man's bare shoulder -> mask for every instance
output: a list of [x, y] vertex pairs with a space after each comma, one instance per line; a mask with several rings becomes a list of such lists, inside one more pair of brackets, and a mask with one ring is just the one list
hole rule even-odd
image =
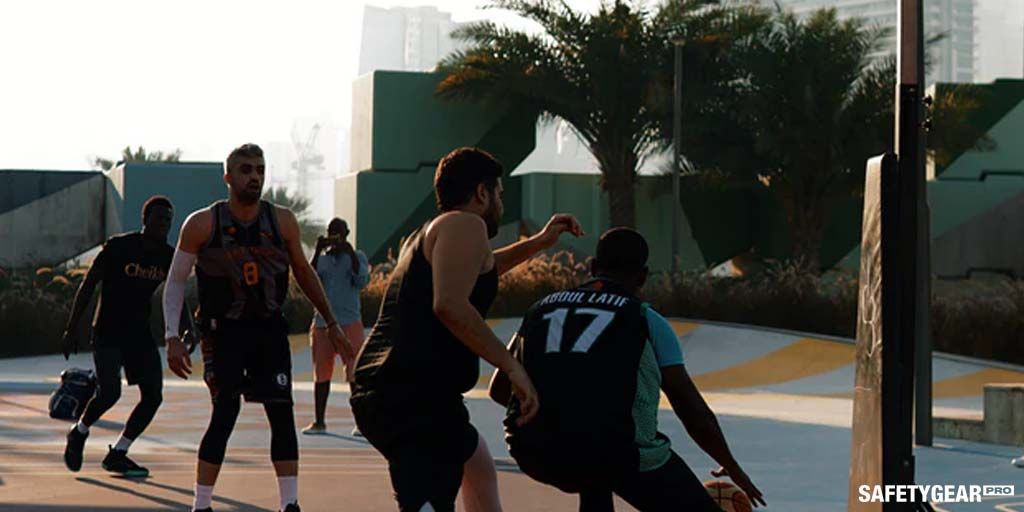
[[434, 220], [428, 228], [428, 232], [438, 232], [442, 231], [455, 233], [461, 236], [466, 235], [471, 236], [478, 233], [482, 234], [486, 237], [487, 225], [483, 218], [478, 215], [468, 212], [456, 211], [443, 214]]
[[185, 229], [192, 229], [201, 228], [209, 225], [212, 220], [213, 212], [212, 207], [205, 207], [194, 211], [188, 215], [183, 225]]
[[212, 220], [213, 222], [213, 212], [212, 207], [205, 207], [191, 213], [185, 220], [181, 229], [179, 245], [187, 249], [196, 250], [209, 239], [213, 231]]
[[275, 213], [278, 219], [291, 220], [296, 220], [296, 217], [293, 211], [286, 207], [272, 203]]

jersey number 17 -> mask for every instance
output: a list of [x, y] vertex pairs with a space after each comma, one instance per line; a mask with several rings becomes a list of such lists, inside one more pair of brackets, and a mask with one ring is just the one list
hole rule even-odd
[[579, 335], [572, 345], [570, 352], [587, 353], [604, 331], [612, 322], [615, 316], [615, 312], [592, 308], [580, 308], [572, 310], [568, 308], [560, 308], [542, 317], [549, 322], [546, 346], [546, 353], [561, 352], [562, 343], [565, 332], [565, 322], [570, 314], [592, 316], [593, 318], [589, 324]]

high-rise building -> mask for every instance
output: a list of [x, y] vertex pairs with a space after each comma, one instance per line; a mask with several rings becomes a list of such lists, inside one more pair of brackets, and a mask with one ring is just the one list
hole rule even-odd
[[459, 26], [451, 20], [451, 14], [430, 6], [410, 8], [398, 7], [388, 9], [370, 6], [365, 6], [360, 51], [359, 75], [376, 69], [387, 70], [425, 71], [433, 69], [440, 60], [458, 47], [458, 42], [451, 38], [451, 32]]
[[[941, 35], [941, 39], [929, 47], [932, 63], [926, 78], [927, 83], [942, 82], [972, 82], [975, 74], [975, 0], [924, 0], [925, 16], [924, 25], [926, 39]], [[897, 17], [899, 0], [779, 0], [780, 4], [800, 16], [805, 16], [816, 10], [824, 8], [835, 8], [840, 19], [860, 17], [871, 26], [888, 28], [892, 31], [883, 41], [884, 50], [881, 55], [894, 54], [897, 48]]]

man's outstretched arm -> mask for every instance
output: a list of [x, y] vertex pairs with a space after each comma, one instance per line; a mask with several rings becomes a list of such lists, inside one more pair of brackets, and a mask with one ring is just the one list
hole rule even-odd
[[682, 364], [661, 368], [662, 388], [669, 400], [674, 411], [695, 443], [721, 466], [730, 477], [750, 498], [753, 504], [766, 505], [763, 496], [740, 467], [731, 452], [716, 417], [702, 396]]
[[104, 247], [93, 261], [75, 295], [70, 316], [66, 324], [62, 342], [62, 347], [65, 358], [68, 358], [72, 350], [77, 353], [78, 348], [77, 327], [95, 291], [96, 286], [101, 283], [107, 257], [106, 247]]
[[521, 240], [499, 249], [494, 252], [495, 262], [499, 275], [503, 274], [538, 253], [551, 247], [555, 244], [562, 233], [569, 233], [577, 237], [585, 235], [575, 216], [564, 214], [557, 214], [552, 216], [541, 232], [526, 239]]

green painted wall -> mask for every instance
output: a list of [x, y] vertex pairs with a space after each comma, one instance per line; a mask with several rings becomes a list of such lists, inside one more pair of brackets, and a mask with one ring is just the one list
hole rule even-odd
[[[442, 76], [429, 73], [377, 72], [358, 78], [353, 89], [352, 169], [359, 171], [339, 179], [335, 187], [337, 214], [351, 221], [355, 242], [375, 261], [381, 261], [400, 239], [436, 213], [431, 184], [436, 160], [455, 147], [473, 145], [495, 153], [510, 172], [533, 150], [536, 116], [496, 104], [483, 105], [439, 100], [433, 93]], [[681, 266], [685, 269], [709, 268], [748, 250], [763, 258], [782, 259], [790, 256], [790, 233], [782, 209], [770, 192], [758, 184], [715, 186], [684, 178], [681, 189], [680, 214]], [[976, 181], [983, 171], [1024, 170], [1024, 144], [1018, 143], [1024, 130], [1024, 105], [1013, 101], [1012, 95], [1024, 90], [1024, 81], [999, 82], [993, 89], [1000, 100], [978, 116], [977, 123], [989, 123], [999, 149], [990, 153], [967, 152], [945, 169], [941, 180], [929, 182], [933, 238], [1021, 193], [1020, 185], [991, 177], [985, 182]], [[571, 212], [579, 217], [588, 235], [580, 240], [565, 240], [563, 248], [590, 255], [599, 234], [608, 227], [607, 201], [596, 174], [529, 172], [505, 179], [506, 223], [522, 220], [536, 230], [555, 212]], [[668, 269], [671, 259], [671, 186], [667, 177], [639, 177], [636, 185], [637, 225], [651, 243], [651, 268]], [[857, 269], [863, 199], [851, 197], [833, 201], [826, 218], [821, 263]]]
[[227, 198], [227, 188], [223, 181], [223, 165], [217, 162], [185, 162], [175, 163], [131, 162], [117, 168], [119, 176], [123, 181], [119, 190], [123, 195], [120, 207], [121, 228], [124, 232], [141, 229], [141, 209], [146, 200], [153, 195], [164, 195], [170, 198], [175, 207], [175, 216], [168, 239], [171, 244], [176, 242], [180, 228], [186, 218], [191, 212], [209, 205], [215, 201]]
[[[499, 104], [482, 105], [442, 100], [433, 94], [443, 75], [428, 73], [378, 71], [358, 78], [353, 88], [352, 148], [351, 167], [358, 172], [340, 178], [335, 188], [336, 214], [351, 221], [355, 243], [375, 262], [386, 258], [388, 248], [397, 248], [401, 238], [436, 214], [432, 181], [437, 162], [452, 149], [463, 146], [475, 146], [491, 152], [511, 172], [535, 147], [536, 115]], [[514, 178], [505, 179], [506, 219], [517, 219], [521, 214], [520, 183]]]
[[[986, 132], [996, 145], [996, 150], [986, 152], [966, 151], [952, 161], [948, 167], [936, 167], [934, 173], [941, 179], [979, 179], [985, 172], [1015, 172], [1024, 174], [1024, 133], [1024, 80], [1016, 79], [999, 79], [990, 84], [981, 84], [975, 85], [979, 95], [980, 106], [967, 117], [967, 122]], [[932, 94], [955, 87], [956, 84], [938, 84], [929, 89]]]

